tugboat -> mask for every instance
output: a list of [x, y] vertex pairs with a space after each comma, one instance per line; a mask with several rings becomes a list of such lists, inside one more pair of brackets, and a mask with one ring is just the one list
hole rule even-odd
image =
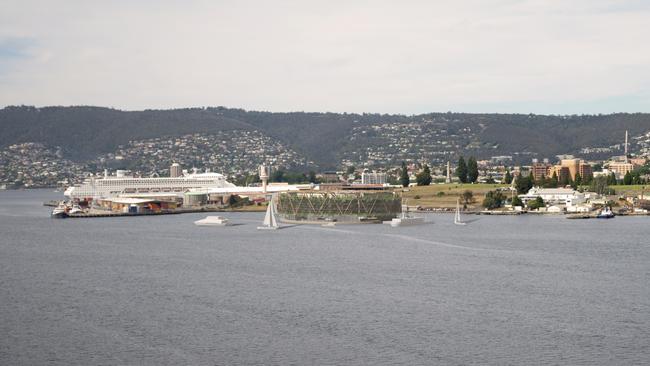
[[614, 214], [609, 207], [610, 206], [605, 206], [596, 217], [596, 218], [603, 219], [607, 219], [614, 218], [615, 215]]
[[68, 217], [67, 211], [67, 207], [64, 202], [60, 202], [57, 207], [55, 207], [51, 213], [51, 217], [54, 218], [64, 218]]

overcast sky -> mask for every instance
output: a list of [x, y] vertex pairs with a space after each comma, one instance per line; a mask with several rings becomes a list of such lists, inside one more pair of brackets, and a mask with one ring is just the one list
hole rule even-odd
[[17, 104], [38, 105], [98, 105], [124, 109], [167, 108], [197, 106], [226, 106], [257, 110], [294, 111], [374, 112], [411, 114], [434, 111], [543, 113], [548, 114], [630, 112], [650, 112], [650, 0], [448, 1], [114, 1], [50, 1], [2, 0], [0, 7], [0, 106]]

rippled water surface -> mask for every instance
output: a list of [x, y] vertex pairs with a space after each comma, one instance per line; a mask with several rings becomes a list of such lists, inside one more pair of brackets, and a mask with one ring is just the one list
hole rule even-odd
[[288, 364], [339, 365], [380, 364], [392, 365], [541, 364], [627, 365], [650, 364], [650, 217], [618, 218], [611, 220], [567, 220], [561, 217], [477, 217], [468, 226], [453, 226], [451, 215], [428, 215], [428, 225], [396, 229], [381, 225], [331, 227], [294, 226], [273, 232], [256, 230], [263, 213], [224, 214], [239, 225], [225, 228], [198, 228], [191, 223], [206, 215], [54, 220], [41, 202], [61, 196], [48, 191], [0, 192], [0, 365], [126, 365], [284, 365]]

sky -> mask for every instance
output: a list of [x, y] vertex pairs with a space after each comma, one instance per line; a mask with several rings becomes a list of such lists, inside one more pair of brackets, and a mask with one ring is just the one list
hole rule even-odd
[[483, 112], [557, 114], [588, 114], [622, 112], [650, 112], [650, 0], [538, 0], [334, 1], [216, 1], [93, 1], [3, 0], [0, 4], [0, 105], [95, 105], [130, 110], [218, 106], [270, 111], [317, 111], [415, 114], [430, 112]]

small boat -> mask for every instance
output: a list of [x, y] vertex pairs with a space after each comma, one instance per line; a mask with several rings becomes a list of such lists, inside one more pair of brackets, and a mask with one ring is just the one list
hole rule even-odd
[[332, 221], [333, 222], [328, 222], [321, 225], [323, 227], [336, 227], [336, 222]]
[[226, 226], [230, 226], [232, 225], [227, 218], [226, 218], [219, 216], [207, 216], [206, 218], [199, 220], [195, 221], [194, 224], [198, 226], [217, 226], [221, 227]]
[[67, 211], [67, 207], [62, 201], [59, 205], [52, 210], [51, 215], [52, 218], [64, 218], [68, 217]]
[[74, 205], [70, 210], [68, 213], [69, 214], [78, 214], [83, 213], [83, 211], [80, 207], [79, 205]]
[[457, 202], [456, 210], [455, 214], [454, 219], [454, 224], [459, 225], [466, 225], [466, 223], [464, 222], [462, 222], [460, 214], [460, 204], [458, 199]]
[[280, 228], [280, 226], [275, 213], [275, 207], [272, 198], [268, 205], [263, 223], [263, 225], [256, 228], [259, 230], [276, 230]]
[[596, 217], [596, 218], [603, 219], [607, 219], [614, 218], [615, 215], [614, 214], [609, 207], [610, 206], [605, 206]]
[[408, 207], [404, 205], [402, 208], [402, 212], [399, 218], [394, 218], [390, 221], [385, 221], [384, 224], [388, 224], [392, 227], [410, 226], [415, 225], [424, 224], [425, 222], [424, 217], [410, 216], [408, 212]]

